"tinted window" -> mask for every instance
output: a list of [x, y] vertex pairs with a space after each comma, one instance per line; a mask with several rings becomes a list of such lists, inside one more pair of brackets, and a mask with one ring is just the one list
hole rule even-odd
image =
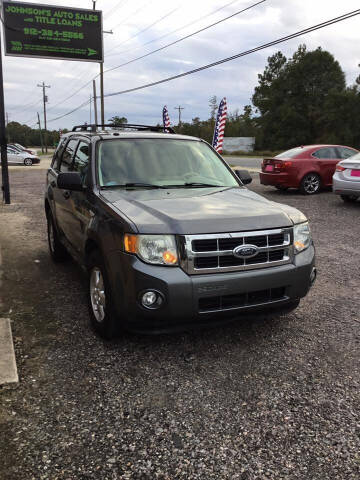
[[286, 151], [282, 153], [277, 155], [275, 158], [293, 158], [304, 152], [304, 148], [302, 147], [297, 147]]
[[69, 171], [71, 165], [73, 160], [74, 154], [78, 142], [77, 138], [69, 141], [63, 153], [61, 163], [60, 170], [61, 172], [65, 172]]
[[72, 166], [72, 171], [80, 172], [79, 173], [84, 184], [86, 176], [88, 170], [89, 160], [89, 144], [83, 141], [80, 141], [75, 155], [74, 162]]
[[341, 147], [339, 147], [337, 148], [341, 159], [346, 159], [351, 157], [355, 155], [357, 152], [349, 148]]
[[62, 154], [63, 153], [67, 138], [62, 138], [64, 139], [60, 139], [59, 143], [54, 153], [54, 154], [51, 166], [56, 170], [60, 169], [59, 168], [59, 165]]
[[339, 158], [335, 148], [331, 147], [324, 147], [326, 148], [322, 148], [314, 152], [313, 153], [312, 155], [317, 158], [322, 159], [337, 159]]

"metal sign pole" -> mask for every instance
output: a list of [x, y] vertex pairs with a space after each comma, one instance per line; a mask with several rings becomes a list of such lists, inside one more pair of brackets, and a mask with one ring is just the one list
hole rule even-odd
[[0, 40], [0, 133], [1, 155], [2, 182], [2, 186], [4, 199], [5, 204], [10, 204], [10, 190], [8, 169], [7, 146], [5, 120], [4, 90], [3, 79], [2, 61], [1, 38]]

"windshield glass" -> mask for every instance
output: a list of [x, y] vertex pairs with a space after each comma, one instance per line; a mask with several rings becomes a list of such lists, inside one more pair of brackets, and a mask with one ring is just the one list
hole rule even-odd
[[297, 147], [286, 151], [282, 153], [277, 155], [275, 158], [293, 158], [300, 154], [304, 152], [304, 148], [302, 147]]
[[101, 187], [131, 184], [150, 184], [154, 185], [178, 187], [194, 183], [215, 186], [237, 187], [239, 184], [226, 167], [208, 145], [203, 142], [187, 140], [152, 139], [119, 139], [100, 142], [98, 153], [98, 160], [97, 164], [99, 183]]

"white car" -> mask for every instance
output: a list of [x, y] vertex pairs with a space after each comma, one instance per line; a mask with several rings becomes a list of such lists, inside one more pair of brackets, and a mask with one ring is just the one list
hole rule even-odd
[[340, 195], [345, 202], [355, 202], [360, 196], [360, 153], [355, 155], [338, 163], [336, 167], [336, 170], [333, 176], [333, 192]]
[[21, 152], [10, 147], [7, 147], [7, 151], [8, 163], [10, 165], [22, 164], [28, 166], [30, 166], [37, 163], [40, 163], [40, 158], [34, 155], [30, 154], [26, 152]]

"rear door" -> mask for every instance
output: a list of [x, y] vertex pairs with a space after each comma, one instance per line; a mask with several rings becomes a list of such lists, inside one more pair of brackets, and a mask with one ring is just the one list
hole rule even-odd
[[332, 185], [332, 178], [336, 168], [337, 163], [340, 161], [339, 154], [336, 147], [323, 147], [312, 153], [312, 157], [316, 158], [316, 163], [319, 168], [321, 177], [322, 179], [323, 185], [328, 186]]

